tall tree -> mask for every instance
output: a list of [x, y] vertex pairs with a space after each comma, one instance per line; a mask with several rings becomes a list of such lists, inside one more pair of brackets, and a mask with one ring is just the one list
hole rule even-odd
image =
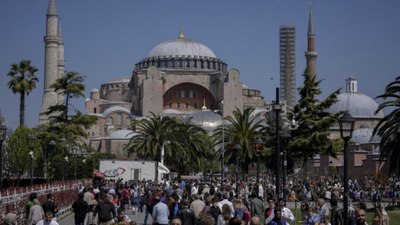
[[[57, 139], [61, 137], [66, 139], [69, 142], [76, 142], [82, 137], [87, 137], [87, 134], [84, 128], [88, 128], [92, 125], [96, 123], [97, 119], [95, 116], [83, 114], [71, 104], [71, 100], [74, 98], [84, 97], [85, 86], [84, 81], [84, 76], [82, 76], [76, 72], [67, 72], [65, 76], [57, 79], [51, 86], [55, 91], [64, 95], [64, 102], [58, 105], [50, 106], [45, 114], [50, 116], [51, 119], [49, 124], [42, 129], [53, 134]], [[70, 108], [74, 108], [74, 114], [71, 114]]]
[[316, 76], [308, 76], [305, 71], [303, 75], [304, 79], [303, 86], [299, 89], [300, 99], [294, 107], [295, 120], [298, 122], [298, 128], [290, 133], [292, 137], [288, 147], [288, 151], [294, 158], [302, 158], [304, 163], [318, 153], [329, 153], [333, 154], [335, 151], [334, 146], [329, 138], [329, 130], [337, 120], [341, 113], [341, 112], [332, 114], [327, 112], [327, 109], [337, 101], [337, 96], [340, 92], [340, 89], [336, 90], [323, 100], [319, 100], [318, 97], [322, 92], [318, 87], [322, 80], [316, 81]]
[[136, 132], [138, 132], [138, 134], [132, 137], [129, 143], [125, 149], [129, 155], [136, 153], [139, 158], [149, 159], [154, 160], [159, 160], [161, 155], [161, 148], [164, 147], [168, 152], [170, 149], [166, 144], [168, 141], [175, 145], [176, 144], [171, 142], [173, 141], [171, 130], [175, 122], [171, 118], [153, 114], [149, 119], [144, 119], [139, 122]]
[[84, 77], [79, 74], [80, 73], [74, 72], [68, 72], [62, 77], [57, 79], [51, 86], [55, 92], [58, 92], [64, 95], [64, 103], [59, 105], [50, 106], [46, 114], [56, 114], [52, 117], [58, 122], [69, 123], [70, 121], [69, 114], [69, 110], [71, 106], [70, 101], [74, 98], [80, 97], [84, 97], [85, 86], [83, 82], [84, 82]]
[[390, 171], [399, 174], [400, 170], [400, 128], [400, 75], [394, 81], [390, 83], [386, 86], [384, 94], [378, 96], [375, 98], [380, 98], [384, 100], [384, 102], [380, 104], [376, 112], [377, 113], [384, 109], [388, 109], [393, 110], [381, 120], [380, 120], [374, 130], [373, 135], [379, 135], [381, 138], [380, 147], [381, 159], [388, 159]]
[[27, 95], [29, 95], [32, 90], [36, 88], [36, 84], [38, 80], [38, 78], [35, 74], [38, 70], [36, 67], [32, 66], [30, 60], [21, 60], [19, 64], [15, 63], [11, 65], [11, 69], [7, 75], [11, 77], [8, 83], [8, 86], [14, 94], [20, 94], [20, 108], [19, 106], [20, 113], [19, 117], [20, 121], [19, 122], [19, 126], [23, 126], [25, 123], [25, 99]]
[[[252, 115], [254, 108], [246, 108], [243, 112], [238, 109], [233, 112], [233, 117], [231, 116], [226, 117], [228, 124], [224, 128], [224, 139], [226, 153], [225, 156], [229, 163], [236, 163], [236, 159], [239, 159], [241, 165], [243, 170], [247, 172], [249, 164], [255, 161], [257, 154], [253, 148], [253, 144], [255, 140], [259, 137], [263, 137], [261, 124], [262, 120], [258, 120], [257, 118]], [[222, 126], [219, 126], [216, 130], [215, 134], [216, 136], [215, 140], [222, 140]], [[241, 146], [241, 150], [239, 152], [235, 152], [233, 148], [234, 144], [239, 144]]]
[[[8, 140], [6, 144], [5, 158], [6, 158], [5, 162], [7, 162], [7, 167], [9, 170], [5, 173], [11, 176], [16, 176], [18, 185], [21, 178], [23, 174], [29, 172], [29, 156], [30, 158], [29, 152], [33, 150], [33, 158], [42, 160], [40, 146], [37, 141], [28, 140], [28, 135], [34, 135], [33, 130], [24, 126], [19, 126], [15, 131]], [[39, 162], [37, 160], [33, 160], [33, 163]]]

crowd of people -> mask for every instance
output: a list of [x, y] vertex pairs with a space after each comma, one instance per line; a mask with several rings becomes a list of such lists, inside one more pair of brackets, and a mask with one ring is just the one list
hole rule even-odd
[[[373, 225], [389, 225], [390, 219], [381, 201], [381, 196], [387, 195], [378, 187], [371, 187], [367, 188], [356, 181], [349, 181], [351, 193], [347, 218], [343, 218], [343, 210], [340, 203], [343, 196], [341, 184], [332, 180], [319, 180], [311, 182], [307, 179], [290, 180], [286, 190], [286, 196], [282, 194], [279, 196], [274, 193], [274, 186], [270, 183], [243, 182], [238, 184], [228, 178], [223, 184], [219, 181], [209, 179], [193, 181], [175, 180], [171, 181], [167, 180], [157, 183], [151, 181], [127, 182], [121, 180], [104, 182], [100, 185], [96, 183], [96, 188], [86, 188], [82, 190], [77, 200], [72, 207], [75, 213], [75, 220], [77, 225], [83, 224], [88, 225], [99, 224], [103, 225], [114, 224], [135, 224], [136, 222], [147, 225], [150, 217], [153, 225], [164, 225], [178, 223], [182, 225], [241, 225], [245, 224], [282, 225], [298, 224], [313, 225], [361, 225], [366, 225], [365, 214], [367, 201], [372, 201], [376, 207], [376, 213], [373, 219]], [[301, 220], [297, 221], [292, 211], [286, 204], [291, 200], [301, 201]], [[126, 208], [131, 211], [144, 213], [144, 221], [131, 221], [125, 214]]]
[[[77, 192], [77, 200], [71, 205], [76, 225], [112, 225], [116, 224], [129, 225], [139, 223], [145, 225], [149, 222], [153, 225], [256, 225], [288, 225], [292, 224], [317, 225], [366, 225], [365, 214], [368, 201], [375, 206], [376, 212], [372, 220], [373, 225], [389, 225], [390, 219], [381, 200], [385, 198], [397, 199], [400, 186], [400, 182], [392, 179], [392, 186], [378, 186], [368, 178], [361, 182], [349, 180], [349, 197], [347, 218], [343, 218], [342, 200], [343, 196], [343, 187], [339, 179], [327, 179], [321, 178], [312, 180], [307, 178], [290, 178], [283, 192], [278, 196], [275, 192], [274, 179], [263, 179], [258, 183], [251, 179], [245, 182], [236, 183], [233, 178], [228, 177], [223, 181], [212, 179], [206, 179], [193, 181], [177, 180], [166, 180], [157, 183], [147, 180], [139, 181], [107, 180], [95, 183], [91, 186], [80, 188]], [[58, 211], [53, 195], [49, 193], [45, 202], [41, 204], [38, 200], [36, 193], [32, 193], [26, 206], [26, 220], [28, 225], [58, 225], [56, 215]], [[127, 209], [130, 213], [140, 212], [144, 214], [144, 221], [132, 221], [126, 214]], [[293, 212], [293, 202], [300, 202], [301, 219], [297, 221]], [[15, 214], [10, 213], [5, 216], [5, 225], [15, 224]], [[292, 207], [287, 207], [288, 202]]]

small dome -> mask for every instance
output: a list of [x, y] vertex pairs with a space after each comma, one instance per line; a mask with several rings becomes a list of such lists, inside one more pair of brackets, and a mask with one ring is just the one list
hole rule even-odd
[[374, 100], [368, 96], [362, 93], [358, 92], [358, 83], [356, 79], [351, 75], [346, 81], [346, 93], [342, 93], [337, 96], [338, 100], [335, 104], [330, 107], [327, 111], [331, 113], [335, 113], [343, 111], [349, 111], [353, 117], [358, 118], [383, 118], [384, 116], [383, 112], [379, 111], [376, 115], [375, 113], [378, 108], [378, 104]]
[[361, 128], [353, 131], [353, 133], [352, 140], [356, 142], [356, 143], [363, 144], [369, 143], [372, 136], [373, 130], [369, 128]]
[[130, 139], [134, 136], [138, 134], [130, 130], [117, 130], [113, 132], [108, 136], [105, 138], [110, 139]]
[[353, 117], [358, 118], [366, 118], [364, 117], [373, 118], [383, 118], [384, 116], [383, 112], [379, 111], [375, 116], [375, 112], [378, 108], [378, 104], [371, 98], [364, 94], [357, 92], [352, 92], [348, 93], [343, 93], [338, 95], [338, 102], [337, 102], [329, 108], [328, 112], [333, 113], [344, 111], [349, 111]]
[[206, 57], [217, 58], [212, 50], [206, 46], [198, 42], [187, 39], [180, 35], [179, 38], [163, 42], [154, 47], [148, 54], [147, 57], [154, 57], [183, 56], [202, 57]]
[[191, 122], [194, 124], [199, 126], [207, 130], [214, 130], [217, 126], [222, 125], [222, 116], [214, 112], [210, 111], [197, 111], [193, 113], [191, 113], [193, 114], [187, 118], [191, 118]]

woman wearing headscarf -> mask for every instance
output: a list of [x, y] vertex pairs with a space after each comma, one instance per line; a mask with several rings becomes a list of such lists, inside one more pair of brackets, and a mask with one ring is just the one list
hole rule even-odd
[[385, 209], [384, 205], [382, 202], [378, 202], [376, 205], [376, 210], [372, 223], [372, 225], [389, 225], [390, 219], [388, 214]]

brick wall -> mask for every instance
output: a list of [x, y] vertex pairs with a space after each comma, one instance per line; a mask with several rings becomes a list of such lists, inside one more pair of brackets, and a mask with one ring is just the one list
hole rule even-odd
[[45, 202], [47, 193], [53, 193], [56, 205], [58, 206], [60, 215], [69, 209], [74, 200], [76, 200], [79, 188], [86, 184], [90, 182], [90, 180], [72, 180], [70, 181], [61, 181], [43, 184], [34, 185], [31, 187], [11, 187], [6, 189], [0, 190], [0, 224], [2, 223], [5, 215], [10, 212], [16, 213], [17, 215], [18, 224], [26, 224], [25, 217], [26, 214], [25, 209], [29, 196], [32, 192], [36, 192], [38, 195], [38, 199], [42, 205]]

